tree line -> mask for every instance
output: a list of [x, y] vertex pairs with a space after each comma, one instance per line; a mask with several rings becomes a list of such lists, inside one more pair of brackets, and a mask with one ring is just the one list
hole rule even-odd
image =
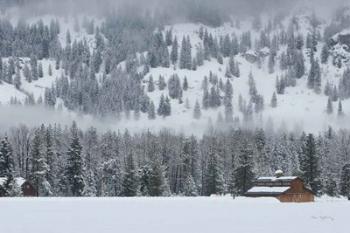
[[30, 181], [38, 191], [39, 196], [168, 196], [172, 195], [195, 196], [204, 196], [225, 194], [242, 195], [253, 185], [254, 179], [260, 176], [272, 176], [276, 170], [281, 169], [287, 175], [299, 175], [311, 189], [318, 195], [326, 194], [332, 196], [350, 196], [350, 181], [349, 132], [345, 130], [335, 131], [331, 129], [318, 135], [310, 134], [280, 133], [266, 132], [262, 129], [251, 130], [231, 129], [224, 131], [209, 130], [202, 137], [186, 136], [165, 130], [155, 133], [148, 131], [132, 134], [128, 132], [111, 131], [100, 133], [93, 127], [83, 131], [74, 122], [69, 128], [56, 125], [43, 126], [36, 128], [29, 128], [23, 125], [12, 129], [5, 133], [0, 144], [0, 177], [5, 177], [6, 181], [4, 185], [5, 195], [10, 196], [20, 195], [13, 179], [20, 176]]

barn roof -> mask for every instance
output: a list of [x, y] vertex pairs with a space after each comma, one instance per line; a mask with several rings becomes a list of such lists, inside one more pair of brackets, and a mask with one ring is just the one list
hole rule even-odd
[[257, 186], [250, 189], [246, 192], [246, 195], [273, 195], [277, 195], [281, 194], [285, 192], [290, 188], [289, 186], [285, 187], [275, 187], [261, 186]]
[[[20, 187], [27, 181], [23, 178], [21, 177], [18, 177], [14, 178], [16, 183], [18, 187]], [[4, 185], [6, 181], [6, 177], [0, 177], [0, 186], [3, 186]]]
[[270, 176], [272, 177], [260, 177], [256, 180], [259, 181], [265, 181], [269, 182], [280, 181], [290, 181], [294, 180], [298, 178], [297, 176], [286, 176], [276, 177]]

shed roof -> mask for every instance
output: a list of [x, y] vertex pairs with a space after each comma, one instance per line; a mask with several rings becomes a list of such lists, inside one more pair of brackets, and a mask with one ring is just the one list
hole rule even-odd
[[260, 177], [256, 180], [261, 181], [266, 181], [270, 182], [279, 181], [290, 181], [294, 180], [298, 178], [297, 176], [289, 176], [275, 177], [271, 176], [273, 177]]
[[260, 187], [254, 187], [250, 189], [246, 192], [246, 194], [251, 195], [257, 194], [270, 195], [278, 195], [283, 193], [287, 191], [290, 187], [272, 187], [262, 186]]

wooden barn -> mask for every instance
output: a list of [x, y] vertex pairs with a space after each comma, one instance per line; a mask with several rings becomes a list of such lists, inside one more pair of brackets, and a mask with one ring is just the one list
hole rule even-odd
[[313, 191], [305, 186], [304, 181], [300, 178], [296, 176], [283, 176], [283, 171], [277, 171], [274, 177], [261, 177], [256, 180], [253, 187], [246, 192], [245, 196], [250, 197], [273, 197], [277, 198], [280, 202], [313, 202], [315, 195]]
[[[28, 181], [21, 177], [16, 177], [18, 178], [15, 178], [16, 185], [21, 188], [22, 194], [22, 196], [29, 197], [38, 196], [38, 194], [36, 190], [32, 184]], [[2, 188], [2, 187], [6, 180], [6, 178], [0, 177], [0, 197], [4, 196], [4, 192]]]

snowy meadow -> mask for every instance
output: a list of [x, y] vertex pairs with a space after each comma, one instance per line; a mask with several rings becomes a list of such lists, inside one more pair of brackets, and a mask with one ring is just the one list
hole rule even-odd
[[195, 198], [175, 197], [173, 198], [44, 198], [34, 199], [30, 198], [0, 199], [0, 207], [9, 211], [0, 211], [0, 223], [2, 232], [11, 233], [33, 232], [40, 233], [74, 233], [78, 232], [91, 233], [97, 232], [110, 233], [114, 232], [133, 233], [147, 232], [160, 233], [207, 233], [211, 232], [230, 233], [275, 233], [279, 232], [292, 233], [296, 232], [305, 233], [309, 232], [326, 233], [346, 233], [345, 229], [349, 227], [348, 214], [350, 202], [340, 199], [318, 199], [315, 203], [301, 204], [291, 204], [281, 203], [274, 199], [264, 198], [256, 199], [224, 197], [199, 197]]

